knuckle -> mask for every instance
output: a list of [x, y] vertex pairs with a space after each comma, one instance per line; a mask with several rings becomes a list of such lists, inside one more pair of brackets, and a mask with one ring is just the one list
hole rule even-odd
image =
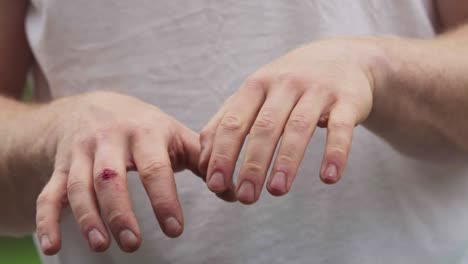
[[54, 226], [52, 225], [58, 224], [58, 221], [55, 221], [47, 215], [40, 215], [36, 216], [36, 227], [37, 233], [41, 233], [42, 232]]
[[272, 111], [262, 111], [259, 115], [254, 123], [252, 128], [252, 132], [262, 132], [269, 133], [273, 132], [276, 128], [277, 126], [277, 122]]
[[163, 175], [157, 172], [151, 172], [153, 173], [145, 172], [140, 174], [141, 180], [144, 184], [151, 184], [156, 182], [160, 182]]
[[85, 183], [74, 177], [71, 177], [68, 182], [67, 185], [67, 190], [68, 194], [80, 193], [86, 191], [87, 189], [87, 187]]
[[73, 148], [80, 149], [89, 149], [94, 147], [95, 145], [96, 140], [95, 136], [91, 133], [82, 133], [77, 136], [74, 139], [72, 144]]
[[288, 122], [287, 126], [295, 132], [297, 133], [306, 134], [316, 125], [312, 123], [312, 122], [310, 118], [308, 118], [306, 114], [299, 114], [299, 113], [291, 116]]
[[149, 160], [144, 163], [141, 167], [140, 172], [142, 179], [145, 182], [152, 182], [157, 180], [164, 174], [162, 173], [169, 170], [172, 169], [172, 168], [170, 163], [158, 160]]
[[251, 91], [255, 91], [264, 92], [265, 88], [268, 83], [268, 78], [265, 76], [254, 74], [253, 74], [246, 79], [243, 86], [245, 90], [246, 89]]
[[37, 230], [42, 230], [46, 228], [49, 225], [47, 216], [45, 215], [37, 215], [36, 218], [36, 226]]
[[283, 84], [283, 85], [289, 89], [300, 89], [302, 90], [306, 88], [307, 84], [308, 81], [306, 77], [300, 74], [287, 72], [289, 73], [282, 73], [277, 76], [277, 78], [278, 82]]
[[219, 167], [230, 163], [232, 159], [230, 156], [224, 153], [218, 152], [214, 153], [213, 153], [210, 158], [210, 165], [212, 165], [215, 169], [215, 167]]
[[264, 167], [259, 163], [253, 160], [249, 160], [251, 161], [246, 161], [243, 166], [243, 170], [246, 175], [260, 175], [264, 173]]
[[118, 129], [115, 126], [115, 124], [107, 124], [98, 127], [94, 129], [93, 133], [96, 141], [104, 141], [109, 138], [112, 133]]
[[330, 85], [322, 84], [318, 86], [318, 91], [320, 91], [328, 105], [334, 105], [338, 102], [339, 98], [339, 93], [336, 91], [332, 89]]
[[338, 100], [339, 94], [339, 93], [336, 88], [336, 84], [332, 81], [331, 81], [326, 78], [315, 78], [311, 83], [310, 89], [313, 94], [315, 98], [319, 98], [324, 101], [324, 103], [328, 105], [332, 105]]
[[96, 191], [102, 190], [104, 189], [110, 184], [114, 182], [119, 179], [121, 175], [116, 171], [112, 169], [108, 168], [105, 168], [100, 171], [94, 176], [94, 184]]
[[36, 200], [36, 204], [37, 208], [39, 208], [43, 207], [47, 205], [53, 204], [53, 201], [49, 195], [45, 193], [41, 193], [37, 198]]
[[61, 164], [57, 164], [54, 169], [54, 174], [56, 174], [60, 176], [61, 177], [66, 177], [68, 176], [70, 171], [69, 167], [70, 167], [68, 163], [63, 163]]
[[220, 124], [220, 126], [225, 132], [229, 132], [233, 133], [240, 132], [244, 129], [241, 128], [243, 128], [241, 119], [236, 115], [231, 113], [232, 114], [229, 114], [225, 115]]
[[[137, 123], [133, 123], [133, 122], [129, 123], [129, 124], [125, 130], [127, 131], [131, 138], [132, 137], [137, 137], [135, 138], [144, 137], [153, 134], [156, 132], [156, 128], [154, 125], [155, 121], [153, 120], [148, 120], [150, 121], [145, 121]], [[165, 124], [162, 120], [158, 120], [157, 124], [158, 123], [159, 127], [161, 127], [165, 126]]]
[[319, 91], [325, 91], [329, 94], [333, 94], [333, 90], [332, 88], [336, 86], [332, 84], [334, 83], [327, 78], [324, 78], [324, 76], [320, 76], [320, 77], [314, 79], [313, 85], [314, 91], [314, 92]]
[[299, 159], [297, 151], [296, 151], [292, 148], [286, 148], [279, 153], [277, 159], [277, 163], [282, 164], [287, 164], [294, 165], [298, 163]]

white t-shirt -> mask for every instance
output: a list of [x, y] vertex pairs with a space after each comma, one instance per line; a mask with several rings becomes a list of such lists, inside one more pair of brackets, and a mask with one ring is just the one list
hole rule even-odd
[[[318, 173], [325, 140], [325, 131], [319, 129], [314, 136], [290, 194], [281, 198], [273, 198], [264, 190], [258, 203], [252, 206], [225, 203], [210, 192], [202, 181], [188, 172], [179, 173], [176, 177], [186, 222], [185, 233], [178, 239], [166, 238], [160, 230], [138, 176], [130, 174], [128, 180], [134, 206], [143, 234], [143, 244], [138, 252], [131, 254], [122, 253], [114, 242], [106, 253], [91, 253], [69, 210], [64, 213], [62, 222], [63, 248], [57, 256], [43, 258], [46, 263], [175, 263], [179, 264], [220, 263], [357, 263], [468, 263], [468, 166], [462, 162], [430, 162], [402, 156], [379, 138], [362, 127], [357, 127], [351, 156], [341, 182], [331, 187], [320, 182]], [[244, 78], [266, 63], [300, 45], [326, 36], [388, 34], [427, 38], [434, 36], [435, 8], [430, 0], [294, 0], [288, 1], [170, 0], [119, 0], [105, 1], [83, 0], [32, 0], [27, 19], [27, 33], [38, 64], [44, 75], [37, 74], [38, 92], [43, 97], [49, 95], [54, 98], [101, 89], [114, 90], [138, 97], [159, 107], [193, 129], [200, 130], [228, 96], [238, 89]]]

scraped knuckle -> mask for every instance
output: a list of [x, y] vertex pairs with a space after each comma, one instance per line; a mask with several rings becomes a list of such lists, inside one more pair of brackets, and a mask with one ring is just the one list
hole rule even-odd
[[105, 189], [109, 187], [111, 185], [116, 183], [123, 175], [119, 174], [116, 170], [107, 167], [99, 171], [94, 175], [93, 180], [94, 186], [96, 191], [100, 191]]

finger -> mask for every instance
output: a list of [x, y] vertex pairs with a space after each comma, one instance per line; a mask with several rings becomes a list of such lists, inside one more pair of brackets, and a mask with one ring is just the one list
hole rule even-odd
[[[182, 126], [181, 138], [182, 138], [181, 142], [183, 142], [183, 150], [185, 154], [185, 160], [187, 161], [185, 167], [189, 169], [196, 174], [205, 181], [206, 179], [206, 169], [209, 160], [209, 156], [211, 152], [212, 144], [211, 145], [212, 140], [205, 139], [206, 144], [205, 145], [208, 149], [208, 151], [205, 147], [205, 153], [202, 151], [200, 151], [200, 142], [203, 142], [196, 133], [189, 129]], [[233, 202], [237, 201], [235, 194], [235, 187], [232, 181], [228, 188], [223, 192], [215, 194], [221, 199], [228, 202]], [[204, 155], [206, 156], [203, 158], [207, 160], [201, 161]]]
[[67, 187], [68, 199], [74, 216], [76, 221], [79, 225], [83, 236], [87, 238], [89, 246], [91, 249], [97, 252], [101, 252], [107, 249], [110, 243], [109, 235], [105, 226], [101, 218], [93, 185], [93, 160], [92, 154], [88, 151], [79, 149], [73, 153]]
[[126, 166], [129, 159], [127, 153], [128, 145], [125, 138], [116, 135], [104, 134], [99, 137], [95, 154], [93, 179], [94, 187], [101, 210], [105, 220], [115, 239], [123, 251], [129, 252], [133, 252], [140, 246], [141, 240], [140, 231], [130, 201], [126, 178], [127, 176]]
[[352, 108], [342, 104], [337, 104], [337, 106], [331, 111], [327, 128], [327, 142], [321, 169], [321, 178], [324, 183], [331, 184], [336, 183], [341, 178], [349, 153], [351, 146], [353, 133], [356, 122], [356, 116]]
[[176, 237], [182, 234], [183, 230], [183, 216], [181, 207], [177, 195], [176, 186], [172, 169], [171, 161], [168, 152], [168, 147], [167, 140], [156, 134], [148, 135], [137, 135], [132, 141], [132, 152], [141, 180], [150, 200], [152, 206], [157, 219], [163, 232], [170, 237]]
[[[204, 181], [206, 181], [207, 170], [210, 158], [212, 152], [214, 136], [217, 128], [222, 117], [224, 116], [228, 103], [232, 98], [232, 96], [230, 96], [223, 105], [223, 106], [215, 115], [203, 129], [200, 134], [200, 138], [201, 150], [199, 162], [199, 171], [201, 176]], [[225, 191], [217, 193], [216, 194], [219, 198], [227, 202], [236, 202], [237, 200], [235, 193], [235, 186], [231, 177], [231, 182]]]
[[232, 179], [233, 174], [238, 157], [246, 136], [259, 110], [265, 99], [265, 83], [260, 81], [247, 81], [230, 103], [216, 130], [207, 173], [207, 182], [209, 189], [216, 193], [224, 192], [227, 188]]
[[277, 87], [272, 89], [267, 98], [250, 130], [248, 143], [238, 179], [237, 193], [237, 197], [240, 202], [247, 204], [251, 204], [258, 200], [261, 191], [266, 178], [266, 174], [268, 170], [280, 137], [289, 115], [300, 96], [302, 92], [298, 87], [293, 87], [288, 83], [280, 83]]
[[36, 218], [37, 235], [39, 240], [42, 251], [47, 255], [51, 255], [55, 254], [60, 250], [61, 246], [60, 221], [62, 210], [66, 201], [66, 191], [67, 172], [64, 170], [56, 169], [53, 173], [49, 181], [40, 194], [37, 199]]
[[276, 156], [275, 161], [268, 180], [267, 188], [271, 194], [277, 196], [286, 194], [289, 190], [297, 174], [299, 166], [302, 161], [308, 145], [316, 127], [322, 108], [323, 110], [324, 100], [313, 93], [306, 93], [299, 101], [290, 115], [284, 130], [280, 145]]
[[208, 123], [202, 130], [200, 134], [200, 145], [201, 147], [199, 163], [199, 171], [205, 181], [206, 179], [206, 175], [210, 156], [212, 151], [214, 136], [215, 136], [216, 128], [218, 127], [219, 123], [224, 115], [228, 105], [231, 100], [232, 100], [233, 96], [230, 96], [224, 103], [220, 110], [212, 117]]

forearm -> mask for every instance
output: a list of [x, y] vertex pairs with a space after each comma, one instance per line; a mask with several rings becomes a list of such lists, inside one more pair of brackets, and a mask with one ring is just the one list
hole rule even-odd
[[50, 110], [43, 106], [25, 104], [12, 100], [0, 97], [0, 137], [3, 141], [0, 145], [0, 209], [3, 213], [0, 219], [0, 234], [18, 234], [34, 230], [35, 201], [41, 189], [45, 184], [50, 176], [53, 164], [54, 142], [48, 142], [53, 128], [51, 124], [53, 117]]
[[374, 80], [374, 97], [373, 108], [369, 117], [365, 124], [369, 128], [386, 139], [398, 149], [410, 154], [425, 155], [445, 154], [454, 151], [468, 151], [468, 122], [465, 117], [468, 112], [468, 25], [454, 32], [443, 35], [431, 40], [406, 39], [398, 38], [383, 38], [375, 40], [378, 46], [383, 47], [385, 60], [378, 60], [373, 70]]

